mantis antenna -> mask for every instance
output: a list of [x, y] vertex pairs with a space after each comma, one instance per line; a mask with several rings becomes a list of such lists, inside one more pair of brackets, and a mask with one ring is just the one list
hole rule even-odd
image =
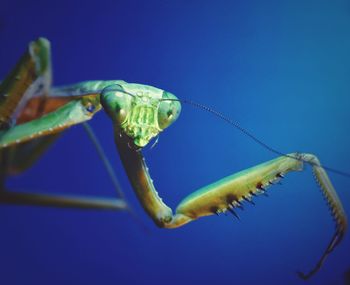
[[[280, 151], [270, 146], [258, 138], [250, 132], [241, 126], [238, 122], [231, 119], [225, 115], [218, 111], [200, 103], [187, 99], [159, 99], [159, 101], [176, 101], [190, 105], [208, 112], [214, 115], [232, 126], [237, 129], [267, 150], [278, 155], [287, 157], [302, 161], [307, 163], [312, 166], [322, 166], [312, 161], [307, 161], [300, 157], [294, 157]], [[133, 97], [135, 97], [135, 95], [125, 91], [119, 84], [111, 85], [106, 87], [99, 91], [100, 95], [107, 90], [110, 91], [118, 91]], [[322, 164], [323, 168], [329, 171], [345, 177], [350, 178], [350, 173], [345, 171], [339, 170]], [[114, 87], [114, 89], [109, 89]]]
[[[292, 158], [297, 160], [301, 160], [313, 166], [321, 166], [313, 162], [304, 160], [300, 157], [293, 157], [287, 154], [273, 148], [259, 139], [240, 125], [238, 122], [233, 120], [221, 113], [209, 107], [197, 102], [191, 100], [185, 99], [161, 99], [161, 101], [178, 101], [181, 103], [185, 103], [193, 106], [208, 112], [212, 114], [226, 122], [237, 129], [257, 143], [269, 151], [278, 155]], [[323, 164], [322, 165], [323, 168], [331, 172], [350, 178], [350, 173], [327, 166]]]

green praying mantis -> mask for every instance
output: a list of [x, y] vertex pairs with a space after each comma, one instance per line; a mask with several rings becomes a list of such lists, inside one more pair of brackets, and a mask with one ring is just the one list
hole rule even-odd
[[[195, 191], [181, 202], [174, 213], [162, 200], [155, 189], [141, 150], [154, 138], [176, 121], [181, 111], [181, 100], [169, 92], [150, 86], [125, 82], [121, 80], [101, 81], [88, 81], [72, 85], [55, 88], [51, 86], [50, 42], [43, 38], [32, 42], [12, 72], [1, 82], [0, 89], [0, 202], [4, 203], [94, 209], [123, 210], [131, 210], [121, 191], [111, 166], [92, 130], [87, 123], [98, 112], [103, 109], [113, 122], [115, 143], [119, 152], [122, 162], [131, 184], [143, 208], [156, 225], [162, 228], [177, 228], [201, 217], [228, 212], [238, 217], [235, 211], [245, 201], [252, 203], [253, 196], [266, 193], [267, 188], [277, 183], [289, 172], [302, 170], [304, 162], [310, 164], [316, 179], [327, 201], [336, 224], [336, 230], [328, 246], [314, 268], [306, 274], [299, 273], [300, 277], [307, 279], [320, 269], [325, 259], [343, 238], [347, 227], [347, 221], [342, 205], [326, 172], [315, 155], [303, 153], [282, 154], [277, 158], [231, 175]], [[5, 189], [5, 181], [7, 176], [21, 173], [32, 165], [64, 130], [76, 124], [83, 124], [90, 137], [93, 141], [119, 194], [119, 198], [110, 198], [18, 193]], [[224, 119], [219, 113], [204, 107]]]

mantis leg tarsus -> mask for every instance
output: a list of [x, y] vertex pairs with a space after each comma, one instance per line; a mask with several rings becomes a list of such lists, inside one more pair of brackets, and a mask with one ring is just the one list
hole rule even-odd
[[327, 257], [339, 243], [341, 241], [342, 237], [341, 234], [340, 236], [337, 230], [332, 237], [332, 238], [327, 247], [325, 251], [320, 258], [312, 270], [311, 269], [308, 273], [300, 272], [302, 271], [297, 271], [298, 276], [302, 279], [305, 280], [307, 280], [315, 274], [320, 270]]

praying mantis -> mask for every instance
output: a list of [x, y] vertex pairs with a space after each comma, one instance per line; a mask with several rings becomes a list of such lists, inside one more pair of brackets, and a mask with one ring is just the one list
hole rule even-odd
[[[244, 201], [253, 203], [252, 198], [260, 194], [265, 194], [267, 189], [280, 181], [289, 172], [302, 170], [305, 163], [311, 165], [316, 179], [327, 201], [336, 225], [336, 230], [327, 248], [313, 269], [307, 273], [298, 273], [301, 278], [308, 279], [320, 269], [326, 258], [341, 241], [347, 229], [347, 219], [340, 200], [323, 166], [315, 155], [306, 153], [282, 154], [277, 158], [231, 175], [195, 191], [181, 202], [174, 213], [162, 200], [155, 188], [141, 150], [154, 138], [176, 121], [181, 111], [181, 100], [171, 93], [152, 86], [130, 83], [120, 80], [98, 81], [88, 81], [56, 88], [52, 87], [50, 52], [50, 42], [42, 37], [32, 42], [12, 72], [0, 84], [0, 203], [94, 209], [119, 210], [133, 211], [122, 192], [108, 160], [91, 128], [87, 123], [97, 112], [104, 110], [113, 122], [115, 144], [131, 184], [143, 208], [158, 227], [171, 229], [182, 226], [201, 217], [229, 212], [238, 218], [234, 208], [241, 208]], [[7, 176], [18, 174], [29, 168], [61, 133], [70, 127], [81, 123], [95, 144], [97, 150], [119, 194], [119, 198], [110, 198], [17, 193], [6, 190], [5, 181]], [[196, 103], [192, 104], [209, 111], [230, 122], [219, 113]]]

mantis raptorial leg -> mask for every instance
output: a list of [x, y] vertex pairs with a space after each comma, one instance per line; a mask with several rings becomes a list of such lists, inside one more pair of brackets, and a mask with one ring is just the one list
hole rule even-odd
[[309, 154], [302, 154], [296, 153], [283, 156], [231, 175], [204, 187], [194, 192], [183, 200], [178, 206], [175, 213], [163, 202], [155, 188], [142, 153], [126, 147], [130, 142], [128, 137], [119, 133], [121, 131], [116, 129], [116, 143], [124, 166], [135, 191], [139, 199], [145, 210], [158, 226], [166, 228], [176, 228], [195, 220], [201, 217], [228, 212], [237, 218], [235, 209], [241, 207], [244, 201], [252, 203], [252, 199], [259, 194], [265, 194], [268, 188], [279, 182], [288, 173], [292, 171], [302, 171], [304, 163], [311, 163], [316, 181], [320, 186], [327, 201], [336, 225], [336, 230], [331, 240], [326, 249], [313, 269], [307, 274], [299, 273], [299, 276], [304, 279], [308, 279], [320, 269], [326, 258], [342, 240], [347, 229], [347, 218], [341, 203], [329, 178], [316, 156]]
[[[315, 155], [294, 153], [283, 155], [277, 158], [231, 175], [196, 191], [183, 200], [178, 206], [175, 213], [163, 202], [155, 188], [142, 153], [142, 148], [161, 132], [175, 122], [181, 111], [181, 102], [175, 95], [155, 87], [118, 80], [102, 81], [88, 81], [58, 88], [50, 88], [49, 80], [37, 80], [37, 78], [51, 78], [47, 67], [49, 61], [45, 57], [49, 52], [40, 51], [42, 47], [47, 49], [49, 45], [42, 38], [31, 44], [30, 50], [38, 51], [27, 54], [13, 72], [0, 87], [0, 119], [2, 130], [0, 134], [0, 148], [2, 152], [1, 169], [4, 175], [10, 174], [22, 165], [28, 166], [43, 153], [43, 146], [33, 146], [32, 143], [44, 143], [45, 138], [57, 135], [71, 126], [87, 122], [99, 111], [104, 109], [113, 122], [115, 142], [128, 177], [141, 204], [147, 213], [160, 228], [177, 228], [201, 217], [228, 212], [237, 217], [235, 210], [245, 201], [252, 203], [252, 197], [261, 194], [291, 171], [300, 171], [305, 163], [311, 164], [315, 176], [327, 200], [336, 224], [336, 231], [326, 250], [314, 268], [307, 274], [299, 274], [302, 278], [307, 279], [319, 270], [325, 259], [342, 239], [347, 228], [347, 219], [339, 198], [325, 170]], [[24, 196], [2, 192], [0, 200], [13, 203], [29, 203], [37, 205], [68, 206], [91, 208], [111, 208], [111, 202], [92, 199], [79, 198], [68, 200], [64, 197]], [[113, 175], [109, 163], [90, 129], [85, 126], [113, 180]], [[128, 207], [124, 200], [114, 199], [112, 203], [112, 209], [124, 209]], [[26, 157], [25, 146], [34, 147], [35, 155], [31, 158]], [[26, 75], [16, 83], [17, 73]], [[18, 157], [19, 162], [14, 163], [11, 157]], [[44, 59], [40, 60], [40, 55], [44, 55]]]

